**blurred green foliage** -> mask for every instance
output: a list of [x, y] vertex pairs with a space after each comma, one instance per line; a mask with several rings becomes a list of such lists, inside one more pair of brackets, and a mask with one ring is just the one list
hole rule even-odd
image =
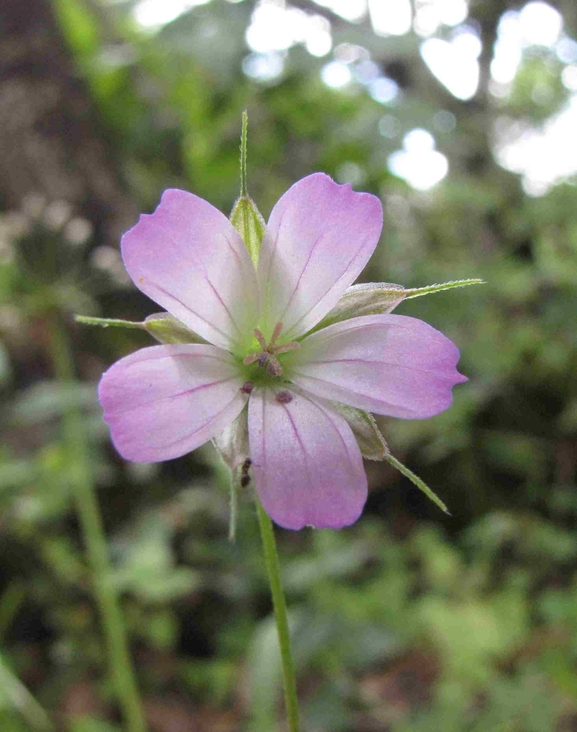
[[[191, 9], [153, 34], [135, 25], [132, 2], [100, 4], [93, 0], [55, 0], [53, 5], [79, 74], [89, 86], [121, 172], [141, 210], [151, 211], [166, 186], [191, 189], [229, 214], [238, 191], [238, 141], [242, 109], [249, 109], [249, 188], [264, 215], [292, 182], [318, 169], [382, 196], [386, 223], [381, 243], [363, 278], [412, 286], [467, 277], [484, 277], [488, 285], [404, 302], [397, 312], [423, 318], [450, 336], [462, 349], [461, 369], [471, 381], [457, 389], [452, 409], [427, 421], [379, 420], [392, 449], [443, 498], [453, 515], [446, 518], [388, 465], [367, 463], [372, 493], [359, 524], [340, 532], [279, 532], [305, 728], [308, 732], [563, 732], [577, 725], [577, 328], [577, 187], [568, 180], [539, 197], [526, 195], [517, 176], [496, 165], [492, 135], [500, 118], [540, 125], [563, 107], [570, 92], [560, 83], [564, 64], [548, 49], [528, 48], [508, 94], [491, 96], [488, 69], [499, 17], [508, 3], [472, 3], [467, 23], [481, 35], [481, 88], [472, 101], [458, 101], [434, 79], [420, 58], [418, 35], [381, 37], [311, 1], [294, 3], [306, 13], [322, 13], [331, 25], [334, 44], [354, 44], [400, 87], [399, 97], [386, 105], [374, 100], [360, 81], [335, 90], [322, 83], [320, 69], [333, 57], [313, 58], [300, 44], [283, 53], [284, 72], [260, 82], [242, 72], [249, 51], [244, 35], [256, 3], [215, 0]], [[4, 732], [47, 730], [40, 703], [57, 729], [73, 732], [117, 732], [121, 727], [104, 674], [105, 654], [71, 494], [76, 475], [61, 434], [61, 416], [71, 407], [81, 412], [113, 559], [115, 584], [121, 594], [151, 730], [276, 730], [281, 696], [280, 666], [254, 511], [248, 495], [242, 500], [236, 544], [227, 542], [227, 475], [210, 446], [166, 465], [124, 464], [113, 451], [95, 399], [95, 382], [110, 362], [150, 342], [144, 333], [83, 328], [72, 323], [73, 312], [141, 320], [156, 309], [126, 281], [115, 243], [99, 241], [65, 204], [31, 192], [20, 209], [0, 212], [0, 644], [0, 728]], [[416, 192], [387, 169], [387, 155], [400, 148], [403, 134], [418, 126], [431, 130], [451, 166], [446, 180], [428, 192]], [[80, 380], [73, 386], [55, 383], [48, 332], [55, 313], [66, 320]], [[575, 38], [574, 17], [567, 5], [565, 33]]]

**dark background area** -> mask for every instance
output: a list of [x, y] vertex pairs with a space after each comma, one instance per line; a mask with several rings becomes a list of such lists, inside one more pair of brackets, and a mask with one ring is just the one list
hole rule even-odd
[[[113, 562], [151, 732], [273, 730], [282, 718], [280, 668], [254, 509], [248, 494], [242, 498], [236, 544], [228, 541], [227, 471], [209, 444], [186, 458], [159, 465], [125, 464], [114, 451], [96, 399], [95, 383], [111, 362], [152, 341], [143, 333], [77, 325], [73, 313], [140, 320], [158, 309], [127, 280], [118, 252], [119, 236], [171, 186], [191, 190], [229, 214], [238, 191], [238, 149], [242, 109], [249, 112], [249, 189], [264, 216], [295, 180], [319, 170], [381, 197], [386, 215], [382, 240], [362, 279], [413, 286], [481, 276], [488, 284], [403, 302], [396, 312], [425, 319], [458, 343], [468, 383], [456, 389], [453, 408], [429, 421], [378, 420], [393, 452], [439, 494], [453, 514], [445, 516], [387, 463], [367, 463], [371, 497], [359, 523], [343, 531], [277, 531], [293, 628], [304, 729], [313, 732], [544, 732], [577, 730], [577, 379], [577, 191], [568, 160], [575, 156], [575, 137], [563, 138], [554, 123], [572, 106], [577, 88], [577, 7], [572, 0], [545, 5], [560, 24], [550, 43], [526, 36], [510, 78], [504, 82], [495, 61], [526, 9], [522, 3], [472, 0], [463, 16], [433, 23], [447, 2], [412, 2], [413, 28], [399, 35], [375, 32], [379, 0], [355, 20], [347, 19], [358, 3], [208, 1], [154, 27], [144, 3], [85, 0], [2, 0], [0, 15], [0, 727], [3, 732], [46, 730], [43, 707], [57, 730], [112, 732], [122, 729], [106, 669], [106, 657], [75, 507], [77, 482], [89, 472], [97, 489]], [[479, 88], [465, 100], [451, 93], [425, 63], [424, 43], [437, 38], [447, 54], [463, 35], [478, 39]], [[413, 145], [413, 172], [445, 164], [431, 152], [431, 135], [448, 164], [447, 176], [424, 191], [402, 179], [390, 156]], [[270, 44], [282, 24], [318, 29], [263, 51], [253, 29], [272, 8]], [[533, 146], [520, 155], [525, 175], [503, 167], [506, 145], [542, 132], [552, 144], [541, 157]], [[69, 414], [79, 414], [89, 449], [83, 470], [64, 424]], [[545, 181], [534, 171], [545, 164], [565, 172]], [[75, 383], [63, 382], [68, 351], [74, 359]]]

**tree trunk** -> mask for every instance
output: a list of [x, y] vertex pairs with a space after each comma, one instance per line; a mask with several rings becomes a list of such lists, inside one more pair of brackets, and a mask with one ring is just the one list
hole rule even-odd
[[0, 0], [0, 206], [4, 208], [19, 208], [25, 195], [31, 193], [41, 193], [48, 201], [64, 200], [72, 204], [75, 212], [84, 216], [93, 224], [96, 236], [100, 243], [116, 244], [120, 234], [134, 222], [136, 215], [135, 208], [115, 164], [114, 150], [100, 122], [88, 88], [76, 72], [72, 58], [48, 0]]

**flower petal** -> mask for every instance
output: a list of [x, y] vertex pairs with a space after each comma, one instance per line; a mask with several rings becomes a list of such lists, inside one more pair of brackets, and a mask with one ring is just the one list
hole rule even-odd
[[307, 332], [331, 309], [363, 269], [375, 248], [382, 228], [382, 207], [378, 198], [370, 194], [354, 192], [349, 185], [337, 185], [327, 175], [318, 173], [307, 177], [293, 185], [274, 207], [264, 237], [259, 259], [258, 272], [263, 308], [261, 323], [264, 332], [268, 336], [278, 321], [284, 323], [283, 340], [291, 340]]
[[207, 345], [165, 345], [145, 348], [118, 361], [103, 376], [99, 386], [99, 399], [104, 411], [104, 418], [110, 425], [112, 439], [119, 453], [126, 459], [141, 462], [156, 462], [184, 455], [214, 437], [236, 418], [246, 403], [248, 397], [240, 391], [243, 381], [233, 357], [221, 349]]
[[344, 419], [325, 402], [294, 391], [290, 402], [278, 402], [274, 389], [256, 388], [251, 395], [249, 403], [249, 435], [253, 473], [258, 494], [265, 510], [277, 524], [290, 529], [300, 529], [305, 526], [339, 528], [355, 522], [362, 511], [367, 495], [367, 482], [360, 451], [350, 428]]
[[374, 315], [350, 319], [325, 328], [304, 339], [299, 350], [286, 355], [284, 363], [290, 368], [290, 379], [312, 394], [380, 414], [404, 418], [425, 418], [433, 416], [449, 407], [452, 400], [452, 387], [456, 384], [468, 380], [455, 369], [460, 355], [457, 347], [441, 333], [421, 320], [400, 315]]
[[161, 202], [153, 214], [141, 216], [138, 223], [122, 237], [122, 253], [125, 267], [136, 286], [190, 328], [211, 343], [229, 350], [246, 348], [252, 339], [252, 329], [258, 318], [258, 295], [256, 273], [248, 252], [241, 238], [226, 217], [209, 203], [190, 193], [173, 188], [164, 192]]

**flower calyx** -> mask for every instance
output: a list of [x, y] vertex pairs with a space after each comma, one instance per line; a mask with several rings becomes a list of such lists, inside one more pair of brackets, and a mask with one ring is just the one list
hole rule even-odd
[[268, 374], [277, 377], [282, 376], [283, 370], [280, 362], [278, 356], [283, 353], [297, 349], [301, 346], [298, 342], [290, 342], [278, 345], [277, 343], [283, 328], [283, 322], [277, 322], [274, 328], [270, 341], [267, 343], [266, 339], [261, 330], [257, 328], [253, 329], [253, 333], [261, 349], [260, 351], [249, 355], [242, 361], [246, 365], [250, 365], [257, 362], [259, 367], [267, 370]]

